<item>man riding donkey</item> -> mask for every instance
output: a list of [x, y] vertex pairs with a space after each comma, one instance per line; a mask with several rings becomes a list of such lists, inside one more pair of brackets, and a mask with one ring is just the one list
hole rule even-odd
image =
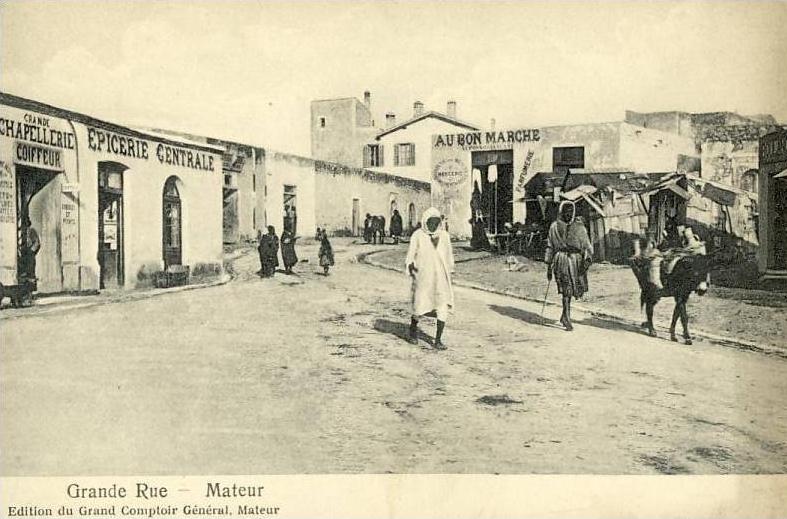
[[[704, 244], [690, 227], [672, 225], [666, 230], [660, 248], [652, 238], [647, 239], [643, 251], [639, 241], [635, 241], [635, 252], [630, 262], [641, 289], [640, 303], [645, 307], [647, 320], [643, 325], [651, 336], [656, 336], [655, 328], [653, 324], [653, 309], [662, 296], [673, 296], [675, 303], [670, 329], [670, 339], [676, 342], [675, 328], [679, 317], [682, 324], [685, 343], [691, 345], [692, 341], [688, 328], [687, 303], [691, 292], [695, 291], [700, 295], [704, 295], [708, 288], [709, 274], [711, 263]], [[677, 245], [682, 239], [682, 245]]]

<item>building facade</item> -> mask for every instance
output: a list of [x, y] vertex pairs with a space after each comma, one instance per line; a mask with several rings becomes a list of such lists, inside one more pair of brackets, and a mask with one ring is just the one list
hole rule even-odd
[[7, 94], [0, 94], [0, 156], [2, 175], [2, 226], [0, 232], [2, 285], [14, 285], [18, 262], [17, 235], [25, 218], [29, 218], [43, 243], [37, 258], [38, 290], [42, 293], [71, 292], [92, 292], [107, 288], [133, 288], [154, 283], [157, 273], [187, 266], [192, 274], [220, 274], [222, 267], [221, 148], [137, 130]]
[[765, 279], [787, 280], [787, 131], [781, 130], [763, 136], [760, 141], [759, 156], [761, 171], [759, 179], [759, 196], [760, 206], [759, 231], [761, 248], [758, 260], [759, 271]]
[[379, 131], [372, 116], [371, 107], [371, 95], [367, 90], [364, 94], [363, 103], [354, 97], [333, 99], [315, 100], [311, 102], [311, 157], [318, 160], [343, 164], [354, 167], [363, 167], [363, 151], [365, 144], [375, 136]]
[[434, 135], [432, 139], [432, 191], [434, 204], [448, 216], [453, 234], [463, 237], [471, 235], [471, 201], [474, 191], [478, 190], [488, 233], [499, 233], [506, 222], [526, 222], [529, 201], [524, 187], [538, 171], [565, 174], [574, 169], [602, 170], [639, 173], [673, 172], [687, 164], [698, 164], [693, 139], [623, 122], [606, 123], [504, 130], [490, 130]]

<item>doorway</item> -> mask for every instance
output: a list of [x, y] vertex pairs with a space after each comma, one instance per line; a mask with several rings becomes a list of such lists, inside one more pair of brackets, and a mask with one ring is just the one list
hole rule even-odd
[[[59, 292], [63, 285], [59, 228], [60, 212], [60, 186], [58, 182], [52, 182], [60, 173], [18, 164], [15, 166], [16, 180], [16, 215], [17, 245], [16, 250], [18, 275], [33, 280], [34, 290], [45, 292]], [[38, 238], [40, 249], [36, 255], [24, 257], [21, 244], [23, 243], [23, 231], [28, 220]]]
[[480, 170], [481, 210], [488, 233], [493, 234], [504, 233], [504, 223], [513, 223], [513, 150], [501, 150], [503, 151], [472, 152], [472, 168]]
[[182, 265], [182, 213], [181, 198], [176, 184], [177, 178], [173, 176], [168, 179], [165, 184], [163, 194], [163, 216], [162, 220], [163, 224], [162, 234], [163, 238], [163, 256], [165, 269], [171, 265]]
[[297, 187], [293, 185], [283, 185], [283, 202], [284, 218], [283, 223], [284, 231], [288, 231], [295, 236], [297, 232], [297, 213], [296, 209], [297, 201]]
[[360, 218], [360, 199], [354, 198], [352, 201], [352, 228], [351, 228], [353, 236], [359, 236], [360, 232], [361, 223]]
[[100, 289], [123, 287], [124, 277], [124, 244], [123, 221], [123, 173], [126, 167], [119, 164], [102, 162], [99, 166], [98, 207], [98, 253]]

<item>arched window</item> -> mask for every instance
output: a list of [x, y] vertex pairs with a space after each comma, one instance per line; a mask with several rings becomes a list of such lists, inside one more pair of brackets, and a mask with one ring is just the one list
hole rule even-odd
[[740, 184], [741, 182], [741, 189], [749, 191], [757, 194], [758, 188], [758, 177], [757, 170], [752, 169], [745, 172], [741, 177]]
[[177, 185], [178, 179], [173, 176], [166, 181], [163, 192], [163, 253], [165, 268], [172, 265], [182, 265], [182, 216], [181, 199]]
[[414, 203], [410, 203], [408, 209], [408, 226], [410, 230], [414, 229], [416, 225], [416, 209]]

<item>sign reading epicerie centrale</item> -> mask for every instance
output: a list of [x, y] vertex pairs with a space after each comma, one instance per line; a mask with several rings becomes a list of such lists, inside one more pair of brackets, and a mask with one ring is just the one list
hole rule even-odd
[[[88, 127], [88, 148], [93, 151], [111, 153], [117, 155], [139, 159], [149, 160], [149, 150], [153, 144], [146, 140], [135, 137], [113, 133], [109, 131]], [[155, 146], [155, 156], [161, 164], [184, 167], [205, 171], [214, 171], [214, 156], [202, 151], [192, 150], [157, 142]]]

